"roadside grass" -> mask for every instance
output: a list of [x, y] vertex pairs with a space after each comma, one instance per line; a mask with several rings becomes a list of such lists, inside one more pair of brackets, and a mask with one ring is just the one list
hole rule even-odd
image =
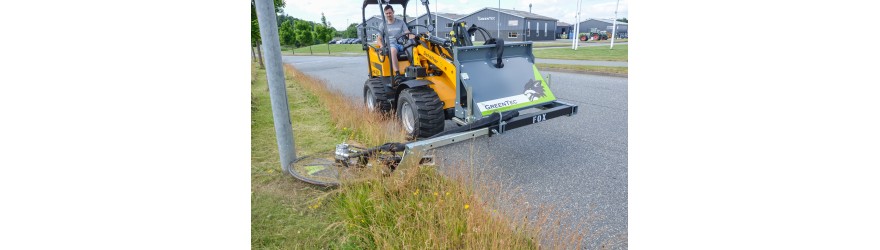
[[[505, 188], [497, 181], [486, 178], [475, 182], [473, 169], [478, 168], [472, 159], [469, 163], [441, 163], [436, 166], [421, 166], [412, 162], [402, 164], [389, 176], [376, 167], [360, 178], [345, 180], [330, 200], [330, 205], [315, 205], [320, 206], [332, 206], [342, 220], [332, 225], [331, 230], [344, 229], [347, 233], [343, 238], [348, 242], [354, 242], [359, 248], [380, 249], [405, 247], [424, 248], [479, 249], [534, 249], [549, 246], [557, 248], [572, 248], [581, 244], [585, 236], [575, 231], [561, 230], [562, 226], [549, 224], [554, 218], [562, 220], [565, 216], [544, 207], [506, 207], [502, 204], [523, 204], [524, 196]], [[351, 101], [337, 90], [328, 88], [323, 82], [300, 72], [290, 65], [285, 65], [286, 74], [292, 76], [293, 80], [315, 95], [330, 112], [330, 116], [337, 128], [348, 134], [347, 139], [370, 146], [379, 145], [386, 142], [405, 142], [405, 135], [395, 118], [367, 111], [363, 105]], [[439, 174], [437, 168], [442, 168], [453, 174], [448, 176]], [[479, 157], [472, 153], [466, 157], [474, 158]], [[538, 243], [538, 238], [551, 240]], [[578, 228], [589, 228], [581, 224]]]
[[303, 55], [332, 56], [343, 56], [364, 55], [367, 53], [362, 50], [361, 44], [320, 44], [316, 45], [308, 46], [294, 49], [290, 47], [282, 47], [282, 55]]
[[614, 67], [606, 66], [584, 65], [557, 64], [540, 63], [536, 63], [537, 68], [540, 70], [554, 70], [570, 72], [595, 73], [604, 73], [608, 74], [617, 75], [628, 76], [628, 67]]
[[[502, 206], [506, 204], [522, 204], [522, 196], [493, 181], [475, 181], [472, 174], [475, 164], [439, 164], [435, 167], [403, 162], [391, 175], [378, 171], [367, 171], [363, 178], [345, 180], [338, 189], [328, 190], [309, 186], [272, 169], [279, 169], [277, 151], [263, 70], [255, 70], [254, 98], [252, 102], [257, 103], [254, 113], [252, 176], [252, 248], [304, 248], [361, 249], [410, 248], [500, 249], [579, 248], [585, 235], [563, 229], [552, 222], [565, 218], [549, 209], [537, 207]], [[321, 151], [344, 140], [367, 145], [377, 145], [387, 142], [403, 142], [405, 136], [394, 118], [365, 111], [363, 105], [350, 101], [336, 90], [327, 88], [323, 82], [303, 74], [289, 65], [284, 65], [294, 122], [309, 122], [297, 120], [299, 106], [314, 108], [304, 117], [320, 121], [305, 127], [313, 129], [304, 131], [294, 125], [298, 156]], [[446, 177], [437, 172], [438, 167], [461, 173]], [[311, 139], [299, 139], [307, 133], [319, 134]], [[321, 137], [332, 138], [324, 142]], [[550, 239], [542, 243], [539, 239]]]
[[[329, 193], [325, 190], [298, 181], [281, 173], [265, 71], [252, 64], [251, 97], [252, 120], [251, 143], [252, 164], [251, 175], [252, 194], [251, 205], [251, 244], [253, 249], [292, 249], [345, 248], [352, 244], [341, 241], [343, 232], [324, 230], [339, 218], [331, 210], [321, 209], [312, 209], [311, 204]], [[298, 86], [288, 84], [290, 99], [291, 116], [295, 132], [296, 151], [300, 156], [333, 147], [344, 136], [333, 132], [327, 118], [327, 112], [308, 92], [297, 90]]]
[[555, 59], [582, 60], [607, 61], [628, 61], [628, 45], [615, 45], [614, 49], [612, 50], [605, 46], [591, 46], [579, 47], [577, 51], [570, 48], [552, 48], [537, 50], [533, 50], [533, 53], [536, 58]]

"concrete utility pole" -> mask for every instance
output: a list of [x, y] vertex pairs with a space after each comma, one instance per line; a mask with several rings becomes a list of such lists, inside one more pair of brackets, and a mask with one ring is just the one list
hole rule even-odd
[[611, 40], [610, 49], [613, 49], [615, 37], [616, 35], [616, 24], [617, 16], [619, 5], [619, 0], [617, 1], [617, 5], [615, 11], [615, 16], [613, 22]]
[[262, 41], [265, 52], [266, 71], [270, 95], [274, 123], [282, 170], [286, 174], [290, 173], [289, 167], [293, 164], [296, 158], [291, 120], [288, 105], [288, 100], [282, 67], [282, 63], [275, 8], [272, 0], [255, 0], [255, 2]]
[[497, 39], [501, 39], [500, 34], [500, 16], [501, 4], [500, 0], [498, 2], [498, 11], [496, 12], [497, 16], [496, 18], [497, 28]]

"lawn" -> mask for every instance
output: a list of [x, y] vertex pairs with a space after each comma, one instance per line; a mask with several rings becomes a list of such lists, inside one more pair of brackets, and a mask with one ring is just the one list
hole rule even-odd
[[607, 61], [628, 61], [628, 45], [615, 45], [613, 50], [606, 46], [587, 46], [579, 47], [577, 51], [570, 48], [557, 48], [535, 49], [533, 52], [536, 58], [555, 59], [582, 60]]
[[[572, 47], [572, 41], [570, 40], [564, 41], [556, 40], [547, 42], [543, 41], [539, 41], [533, 42], [533, 48], [554, 47]], [[610, 40], [601, 40], [597, 41], [579, 41], [579, 44], [582, 46], [587, 43], [593, 44], [600, 43], [609, 43], [610, 45]], [[617, 39], [614, 43], [623, 42], [627, 42], [627, 39]]]

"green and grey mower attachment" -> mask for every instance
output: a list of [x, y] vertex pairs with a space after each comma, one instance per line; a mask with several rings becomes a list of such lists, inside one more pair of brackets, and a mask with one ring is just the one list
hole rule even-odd
[[335, 152], [309, 156], [297, 160], [290, 172], [297, 178], [309, 183], [325, 186], [337, 186], [342, 178], [352, 169], [381, 165], [392, 171], [402, 162], [416, 161], [410, 158], [418, 157], [419, 164], [433, 164], [433, 157], [424, 155], [428, 150], [487, 135], [491, 136], [504, 133], [510, 130], [546, 121], [555, 118], [577, 114], [578, 106], [557, 100], [545, 80], [534, 65], [534, 58], [531, 52], [531, 42], [520, 42], [501, 45], [488, 45], [453, 47], [455, 55], [453, 63], [459, 70], [458, 80], [462, 86], [457, 93], [457, 100], [466, 100], [455, 104], [455, 116], [451, 119], [461, 126], [440, 133], [428, 138], [410, 142], [390, 143], [370, 148], [362, 148], [343, 143], [336, 146]]
[[343, 143], [336, 146], [335, 153], [309, 156], [297, 160], [290, 169], [293, 176], [301, 180], [312, 184], [330, 187], [338, 186], [342, 178], [351, 175], [351, 170], [379, 165], [392, 171], [402, 162], [418, 161], [418, 164], [424, 164], [433, 165], [433, 157], [425, 154], [428, 150], [480, 137], [486, 135], [490, 136], [558, 117], [576, 115], [578, 106], [556, 101], [552, 101], [532, 108], [540, 110], [523, 115], [517, 110], [491, 113], [483, 118], [466, 125], [446, 131], [429, 138], [405, 143], [387, 143], [377, 147], [369, 148], [362, 148]]

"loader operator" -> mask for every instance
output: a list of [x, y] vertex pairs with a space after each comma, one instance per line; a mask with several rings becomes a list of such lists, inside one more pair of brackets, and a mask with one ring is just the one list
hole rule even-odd
[[[395, 75], [399, 75], [398, 64], [398, 59], [397, 55], [402, 52], [403, 46], [396, 41], [398, 37], [404, 34], [409, 34], [408, 39], [412, 39], [416, 36], [411, 33], [406, 24], [401, 20], [394, 17], [394, 11], [391, 5], [387, 5], [384, 9], [384, 14], [386, 18], [387, 31], [389, 36], [390, 50], [392, 62], [391, 64]], [[384, 46], [381, 35], [378, 35], [377, 41], [380, 46]]]

